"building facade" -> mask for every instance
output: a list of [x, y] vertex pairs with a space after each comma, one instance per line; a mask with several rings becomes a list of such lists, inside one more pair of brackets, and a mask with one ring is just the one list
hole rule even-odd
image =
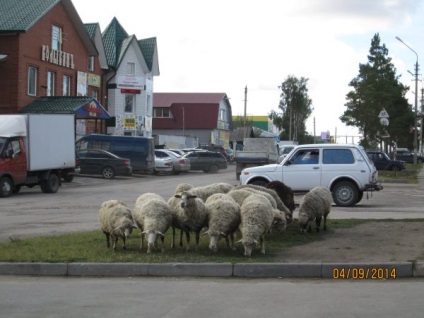
[[108, 133], [116, 135], [139, 136], [152, 137], [153, 87], [154, 77], [159, 75], [158, 55], [156, 42], [156, 38], [137, 40], [135, 35], [129, 35], [115, 17], [102, 34], [103, 41], [110, 70], [106, 77], [107, 97], [107, 109], [114, 119], [112, 123], [108, 128]]
[[[2, 0], [3, 9], [0, 13], [1, 28], [0, 33], [0, 88], [0, 114], [11, 114], [16, 113], [39, 97], [50, 96], [96, 96], [102, 103], [102, 79], [103, 71], [100, 64], [98, 50], [88, 34], [79, 16], [70, 0]], [[24, 19], [17, 19], [18, 16], [24, 16]]]
[[232, 129], [232, 114], [231, 105], [227, 96], [225, 93], [153, 93], [153, 135], [160, 135], [188, 136], [197, 138], [199, 145], [219, 145], [228, 148], [230, 139], [230, 133]]

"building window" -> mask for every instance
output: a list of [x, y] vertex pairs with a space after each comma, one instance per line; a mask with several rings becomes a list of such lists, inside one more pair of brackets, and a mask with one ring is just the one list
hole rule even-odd
[[71, 78], [72, 77], [64, 75], [66, 76], [63, 76], [63, 90], [62, 95], [65, 96], [70, 96], [71, 86]]
[[29, 67], [28, 70], [28, 95], [35, 96], [36, 96], [37, 92], [37, 68], [33, 67]]
[[96, 99], [97, 101], [98, 99], [98, 91], [97, 90], [93, 90], [92, 93], [92, 97]]
[[52, 39], [51, 48], [54, 50], [61, 51], [62, 49], [62, 30], [60, 27], [52, 25]]
[[225, 114], [225, 109], [220, 109], [219, 114], [219, 120], [224, 121], [226, 121]]
[[157, 118], [170, 118], [170, 112], [169, 108], [154, 108], [154, 117]]
[[94, 71], [94, 56], [89, 56], [88, 63], [88, 70], [90, 71]]
[[127, 75], [135, 75], [135, 63], [129, 62], [127, 64]]
[[125, 97], [125, 110], [123, 110], [127, 113], [133, 113], [134, 103], [134, 95], [130, 94], [126, 94]]
[[47, 73], [47, 96], [54, 96], [55, 86], [55, 74], [56, 73], [49, 71]]

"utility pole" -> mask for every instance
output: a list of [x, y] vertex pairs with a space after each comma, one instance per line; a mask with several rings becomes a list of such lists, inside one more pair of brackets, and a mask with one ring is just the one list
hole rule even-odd
[[246, 84], [244, 95], [244, 110], [243, 127], [243, 137], [246, 137], [246, 119], [247, 103], [247, 86]]

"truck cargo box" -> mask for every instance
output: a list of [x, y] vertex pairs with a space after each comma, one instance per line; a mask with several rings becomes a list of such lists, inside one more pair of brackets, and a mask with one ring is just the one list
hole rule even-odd
[[28, 169], [29, 171], [53, 169], [62, 169], [75, 167], [75, 150], [74, 115], [68, 114], [28, 114], [22, 116], [27, 116], [27, 135], [26, 140], [28, 152], [27, 153]]

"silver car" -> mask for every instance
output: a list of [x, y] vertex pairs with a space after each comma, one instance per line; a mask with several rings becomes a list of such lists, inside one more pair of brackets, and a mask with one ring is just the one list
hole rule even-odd
[[170, 158], [173, 164], [173, 168], [172, 173], [174, 174], [178, 174], [182, 172], [187, 172], [191, 169], [190, 160], [186, 158], [184, 158], [180, 155], [170, 150], [164, 149], [156, 149], [155, 152], [155, 156], [159, 158]]

